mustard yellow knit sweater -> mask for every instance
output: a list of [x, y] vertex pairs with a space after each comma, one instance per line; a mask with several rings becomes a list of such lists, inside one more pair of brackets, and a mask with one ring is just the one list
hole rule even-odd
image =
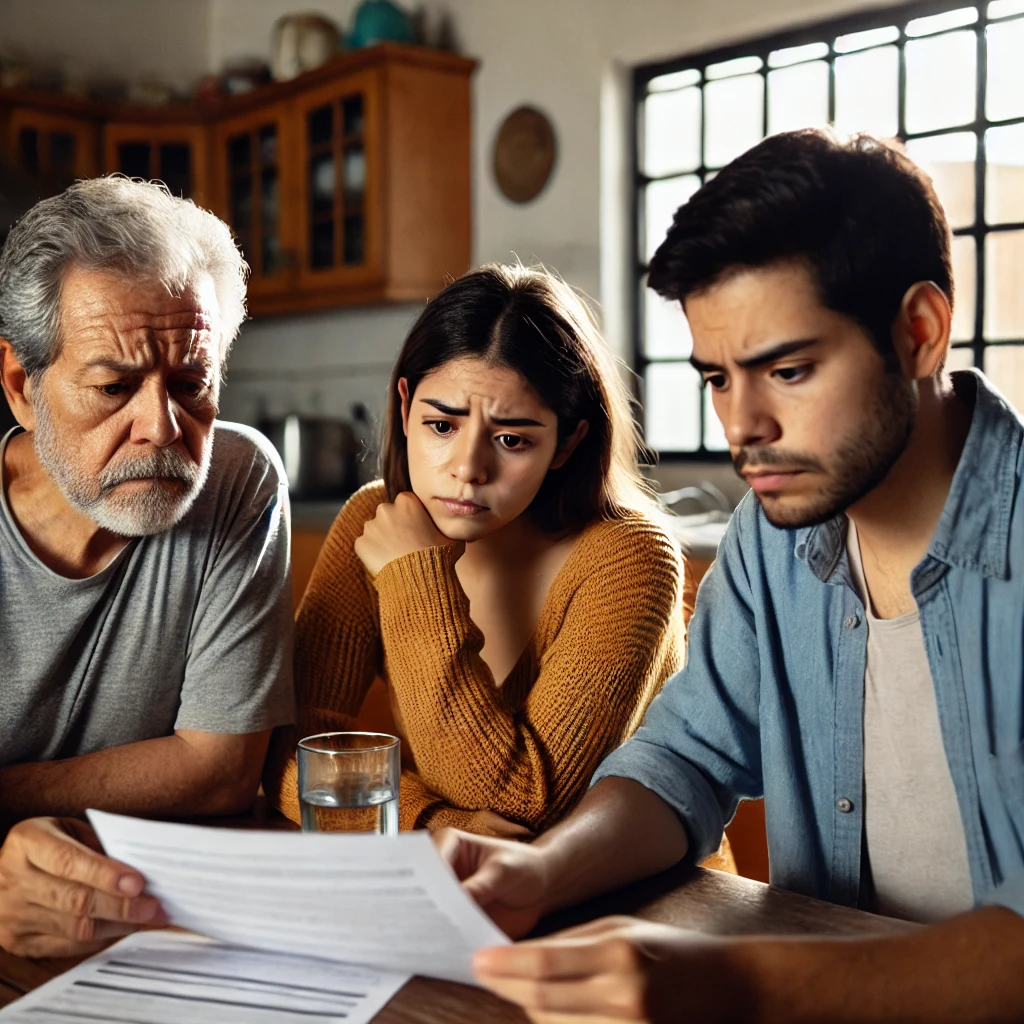
[[473, 811], [490, 810], [539, 832], [564, 817], [583, 794], [598, 763], [630, 735], [666, 678], [681, 667], [692, 593], [684, 592], [684, 562], [662, 528], [640, 516], [618, 521], [601, 521], [586, 527], [552, 584], [534, 634], [508, 677], [499, 688], [480, 654], [484, 639], [470, 617], [469, 602], [455, 573], [456, 549], [444, 545], [393, 559], [372, 580], [354, 553], [354, 543], [386, 494], [380, 481], [357, 491], [338, 515], [323, 546], [297, 616], [296, 655], [297, 727], [276, 734], [263, 781], [269, 798], [292, 820], [299, 821], [295, 746], [296, 736], [350, 728], [376, 676], [384, 678], [404, 737], [405, 764], [410, 752], [416, 768], [403, 770], [400, 795], [400, 828], [474, 827]]

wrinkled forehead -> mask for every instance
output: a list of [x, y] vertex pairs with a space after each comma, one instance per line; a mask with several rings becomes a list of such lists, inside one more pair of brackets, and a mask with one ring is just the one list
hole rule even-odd
[[687, 297], [684, 308], [693, 339], [694, 353], [698, 360], [720, 362], [724, 359], [741, 359], [764, 346], [786, 340], [816, 336], [829, 327], [836, 314], [826, 308], [820, 298], [817, 286], [809, 270], [800, 261], [782, 262], [759, 268], [739, 268], [699, 292]]
[[211, 279], [205, 278], [177, 293], [171, 293], [161, 282], [124, 278], [113, 274], [76, 270], [69, 271], [62, 288], [60, 312], [60, 360], [78, 364], [104, 360], [132, 365], [141, 370], [159, 366], [202, 364], [216, 370], [224, 353], [224, 343], [215, 288]]
[[417, 400], [440, 399], [451, 405], [463, 406], [479, 405], [485, 413], [497, 415], [510, 408], [550, 411], [529, 381], [517, 369], [472, 356], [451, 360], [430, 372], [421, 379], [414, 396]]

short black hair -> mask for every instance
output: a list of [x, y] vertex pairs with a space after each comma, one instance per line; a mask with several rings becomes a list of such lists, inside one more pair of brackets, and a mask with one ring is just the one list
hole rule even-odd
[[648, 285], [662, 296], [681, 301], [712, 286], [733, 270], [762, 267], [785, 260], [801, 260], [809, 267], [825, 306], [855, 320], [864, 328], [887, 361], [894, 355], [891, 329], [906, 291], [916, 282], [931, 281], [953, 302], [949, 225], [931, 182], [925, 173], [894, 146], [864, 133], [845, 140], [826, 130], [807, 129], [770, 136], [725, 167], [676, 212], [671, 228], [650, 262]]

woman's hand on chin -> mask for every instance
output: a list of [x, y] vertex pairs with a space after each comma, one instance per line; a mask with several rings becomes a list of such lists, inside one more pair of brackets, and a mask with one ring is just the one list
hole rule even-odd
[[413, 492], [399, 493], [393, 503], [384, 502], [378, 505], [374, 517], [365, 523], [361, 536], [355, 541], [354, 551], [369, 573], [374, 576], [389, 562], [413, 552], [436, 546], [460, 543], [451, 540], [439, 531], [423, 504]]

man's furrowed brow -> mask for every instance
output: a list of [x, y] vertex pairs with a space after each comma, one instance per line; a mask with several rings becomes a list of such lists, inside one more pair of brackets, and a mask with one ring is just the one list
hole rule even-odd
[[[109, 357], [97, 357], [88, 361], [78, 372], [76, 376], [81, 377], [96, 369], [104, 369], [125, 376], [135, 374], [145, 373], [152, 369], [152, 363], [141, 363], [120, 360]], [[212, 361], [192, 359], [174, 367], [174, 371], [190, 373], [209, 374], [213, 366]]]
[[705, 373], [724, 372], [724, 367], [711, 363], [703, 361], [692, 355], [690, 361], [694, 368], [701, 373]]
[[135, 374], [144, 372], [148, 369], [148, 365], [130, 361], [123, 361], [108, 357], [97, 357], [87, 361], [78, 372], [77, 376], [81, 377], [93, 370], [104, 369], [123, 375]]
[[748, 369], [757, 368], [771, 363], [801, 351], [817, 343], [818, 338], [807, 338], [784, 342], [774, 345], [767, 349], [735, 360], [738, 366]]

